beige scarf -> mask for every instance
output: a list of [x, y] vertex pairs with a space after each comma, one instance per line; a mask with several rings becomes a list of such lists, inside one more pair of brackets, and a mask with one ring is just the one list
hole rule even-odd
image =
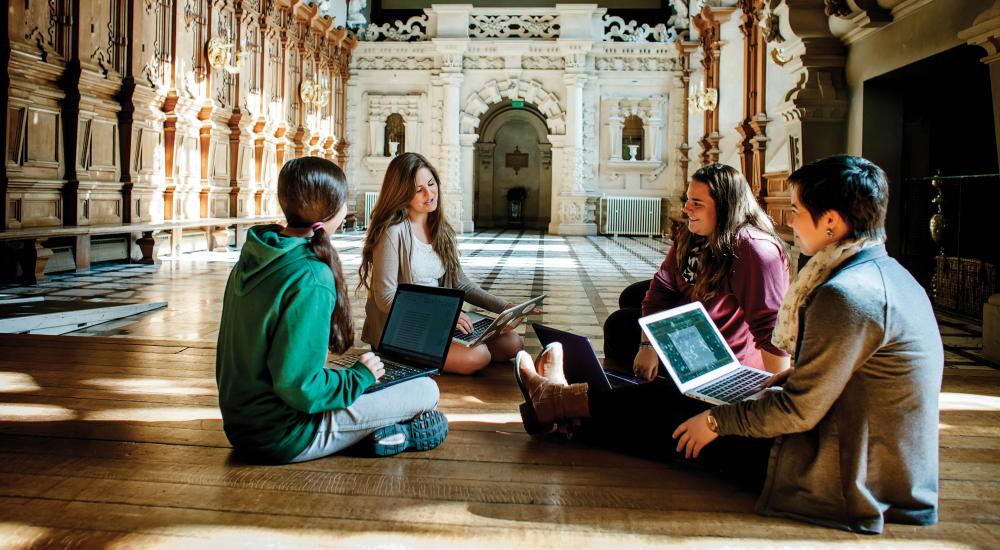
[[880, 240], [861, 239], [836, 242], [826, 246], [810, 259], [804, 268], [800, 270], [790, 285], [778, 312], [777, 323], [772, 335], [772, 344], [794, 356], [796, 351], [796, 343], [799, 332], [799, 311], [816, 288], [827, 280], [835, 269], [846, 260], [866, 248], [883, 244]]

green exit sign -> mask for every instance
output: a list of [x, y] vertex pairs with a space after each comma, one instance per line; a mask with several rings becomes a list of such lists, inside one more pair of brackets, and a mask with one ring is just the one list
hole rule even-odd
[[515, 108], [523, 108], [524, 106], [524, 100], [512, 100], [512, 107]]

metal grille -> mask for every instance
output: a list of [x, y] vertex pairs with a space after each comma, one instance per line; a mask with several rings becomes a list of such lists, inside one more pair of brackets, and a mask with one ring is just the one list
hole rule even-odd
[[372, 213], [379, 195], [378, 192], [369, 191], [365, 193], [364, 222], [364, 227], [369, 228]]
[[661, 199], [657, 197], [601, 197], [601, 233], [615, 235], [636, 235], [657, 236], [661, 235]]

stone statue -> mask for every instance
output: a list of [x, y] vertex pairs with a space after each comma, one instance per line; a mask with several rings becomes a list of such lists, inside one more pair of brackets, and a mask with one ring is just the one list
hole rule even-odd
[[367, 0], [350, 0], [348, 7], [347, 21], [346, 23], [347, 27], [352, 29], [365, 26], [367, 23], [364, 12], [367, 5]]

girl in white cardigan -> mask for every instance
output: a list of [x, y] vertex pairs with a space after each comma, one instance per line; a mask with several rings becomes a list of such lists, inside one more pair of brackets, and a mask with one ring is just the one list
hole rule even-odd
[[[465, 292], [465, 301], [495, 313], [515, 305], [485, 291], [466, 277], [460, 265], [455, 231], [446, 220], [439, 191], [439, 177], [434, 167], [421, 155], [409, 151], [395, 157], [388, 167], [366, 236], [359, 273], [361, 286], [367, 288], [366, 318], [361, 339], [374, 346], [378, 345], [398, 283], [409, 283], [456, 288]], [[443, 371], [460, 374], [471, 374], [484, 368], [491, 362], [510, 361], [523, 347], [523, 340], [513, 329], [514, 325], [480, 345], [469, 347], [452, 342]], [[456, 326], [457, 330], [467, 334], [473, 330], [470, 318], [462, 313]]]

